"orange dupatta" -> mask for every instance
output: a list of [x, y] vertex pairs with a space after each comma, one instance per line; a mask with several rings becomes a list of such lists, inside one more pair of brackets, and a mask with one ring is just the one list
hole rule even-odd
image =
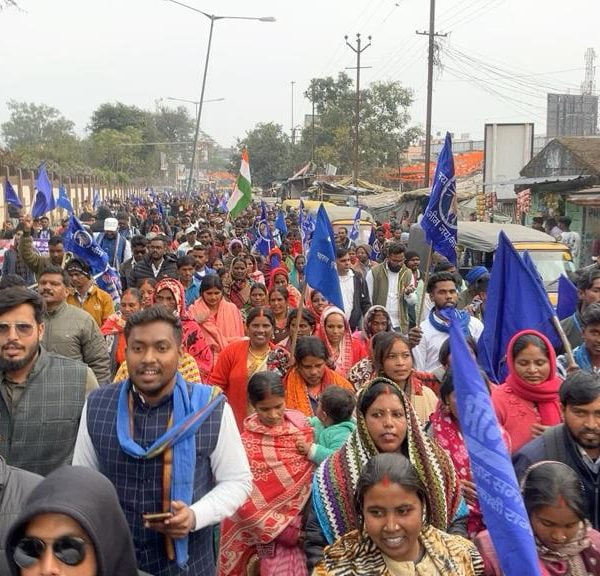
[[[287, 409], [298, 410], [308, 417], [315, 416], [313, 411], [308, 393], [307, 387], [303, 378], [295, 365], [287, 374], [284, 380], [285, 386], [285, 403]], [[354, 394], [355, 390], [351, 383], [342, 376], [326, 366], [321, 384], [322, 390], [330, 386], [335, 385], [348, 390]]]

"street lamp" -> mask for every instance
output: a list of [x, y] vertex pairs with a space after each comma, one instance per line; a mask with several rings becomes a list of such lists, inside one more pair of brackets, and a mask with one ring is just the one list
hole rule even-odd
[[210, 20], [210, 27], [209, 36], [202, 83], [201, 92], [196, 119], [196, 125], [194, 141], [194, 145], [192, 152], [187, 189], [187, 196], [190, 198], [191, 194], [193, 175], [193, 169], [195, 161], [196, 151], [199, 136], [201, 115], [204, 101], [204, 95], [211, 47], [214, 25], [215, 21], [227, 19], [238, 20], [251, 20], [263, 22], [276, 22], [275, 18], [271, 16], [261, 17], [237, 16], [227, 16], [210, 14], [196, 8], [175, 0], [165, 0], [201, 14]]
[[[166, 97], [166, 100], [173, 101], [182, 102], [191, 104], [195, 105], [195, 115], [197, 118], [198, 112], [198, 108], [200, 101], [193, 100], [173, 97]], [[219, 98], [209, 99], [204, 99], [204, 103], [221, 102], [227, 100], [223, 97]]]

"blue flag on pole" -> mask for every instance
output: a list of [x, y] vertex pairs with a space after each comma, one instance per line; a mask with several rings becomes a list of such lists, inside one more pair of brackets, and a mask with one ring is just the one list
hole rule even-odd
[[4, 191], [4, 198], [5, 204], [11, 204], [19, 208], [23, 207], [20, 199], [13, 187], [11, 183], [7, 178], [5, 182]]
[[52, 184], [48, 177], [44, 162], [39, 166], [38, 177], [35, 184], [36, 192], [34, 203], [31, 212], [33, 218], [39, 218], [46, 213], [55, 209], [55, 202], [52, 189]]
[[452, 352], [453, 379], [461, 431], [467, 448], [472, 472], [482, 513], [503, 572], [507, 576], [540, 576], [539, 562], [534, 538], [510, 457], [502, 437], [489, 391], [467, 346], [458, 318], [454, 314], [451, 318], [450, 331], [450, 348]]
[[439, 155], [429, 201], [421, 222], [421, 226], [425, 232], [427, 241], [432, 246], [433, 250], [444, 256], [451, 262], [456, 264], [457, 220], [458, 211], [456, 200], [456, 185], [451, 135], [447, 133], [444, 145]]
[[507, 372], [505, 356], [509, 340], [519, 331], [526, 329], [538, 330], [547, 336], [555, 347], [559, 347], [561, 342], [552, 320], [554, 312], [540, 280], [517, 252], [505, 234], [501, 231], [489, 282], [485, 312], [484, 330], [478, 342], [478, 361], [493, 382], [503, 382]]
[[572, 315], [576, 312], [578, 303], [578, 294], [576, 285], [566, 276], [564, 274], [559, 277], [558, 284], [558, 291], [557, 314], [560, 321]]
[[358, 240], [360, 233], [360, 227], [361, 213], [362, 211], [360, 207], [356, 213], [351, 230], [349, 234], [349, 238], [354, 242]]
[[284, 211], [279, 210], [277, 216], [275, 223], [275, 226], [280, 233], [282, 238], [286, 235], [287, 235], [288, 231], [287, 225], [285, 221], [285, 216], [283, 212]]
[[274, 242], [270, 226], [268, 220], [265, 202], [261, 202], [261, 217], [257, 224], [256, 229], [258, 238], [254, 246], [255, 251], [264, 256], [268, 255]]
[[119, 274], [109, 265], [108, 256], [104, 250], [98, 245], [94, 239], [92, 234], [88, 232], [78, 219], [71, 212], [67, 229], [63, 237], [65, 250], [71, 252], [76, 256], [84, 260], [89, 264], [97, 284], [100, 288], [109, 293], [115, 304], [120, 303], [120, 291], [121, 287]]
[[72, 204], [67, 194], [65, 187], [61, 184], [59, 187], [59, 193], [57, 201], [57, 206], [66, 210], [70, 216], [74, 211]]
[[317, 213], [316, 224], [309, 250], [305, 270], [306, 282], [312, 288], [322, 294], [324, 298], [339, 308], [343, 310], [343, 300], [336, 267], [336, 252], [330, 223], [324, 206], [321, 204]]

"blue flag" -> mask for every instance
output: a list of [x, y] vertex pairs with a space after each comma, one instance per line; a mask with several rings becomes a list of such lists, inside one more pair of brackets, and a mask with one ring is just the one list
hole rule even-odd
[[310, 287], [319, 292], [332, 304], [343, 310], [343, 300], [336, 267], [336, 252], [330, 223], [324, 207], [322, 203], [318, 209], [315, 228], [309, 250], [305, 270], [306, 282]]
[[444, 256], [451, 262], [456, 264], [457, 223], [456, 185], [451, 135], [447, 132], [444, 146], [439, 155], [429, 201], [421, 222], [421, 226], [425, 232], [427, 241], [432, 246], [433, 250]]
[[360, 232], [361, 208], [359, 208], [356, 213], [351, 230], [349, 234], [349, 239], [355, 242], [359, 239]]
[[492, 269], [487, 295], [485, 314], [484, 330], [478, 342], [478, 361], [493, 382], [503, 382], [507, 372], [505, 357], [508, 343], [514, 334], [525, 329], [538, 330], [547, 336], [556, 348], [562, 343], [553, 323], [554, 312], [539, 278], [519, 255], [505, 234], [501, 231]]
[[578, 303], [578, 294], [576, 285], [567, 277], [564, 275], [560, 275], [558, 282], [558, 291], [557, 314], [560, 321], [572, 315], [576, 312]]
[[20, 199], [9, 180], [8, 181], [8, 177], [5, 182], [4, 191], [4, 198], [5, 204], [11, 204], [19, 208], [23, 207]]
[[539, 562], [534, 538], [510, 457], [503, 440], [489, 391], [468, 348], [457, 316], [452, 316], [450, 327], [450, 348], [452, 352], [453, 379], [461, 431], [467, 448], [472, 472], [482, 513], [503, 572], [507, 576], [540, 576]]
[[218, 207], [219, 201], [213, 189], [210, 193], [209, 200], [209, 205], [214, 208]]
[[95, 189], [93, 195], [93, 200], [92, 207], [95, 212], [99, 206], [100, 202], [100, 199], [99, 190]]
[[64, 234], [64, 247], [66, 251], [70, 251], [76, 256], [86, 261], [89, 265], [94, 275], [104, 273], [108, 266], [108, 257], [106, 253], [95, 241], [92, 234], [86, 230], [79, 220], [72, 214], [70, 214], [68, 226]]
[[222, 197], [218, 207], [221, 212], [226, 213], [228, 212], [227, 201], [228, 203], [229, 197], [227, 193], [224, 193]]
[[278, 211], [277, 217], [275, 222], [275, 226], [280, 233], [282, 238], [288, 233], [288, 229], [285, 220], [285, 216], [282, 210]]
[[65, 187], [61, 184], [59, 187], [59, 193], [57, 201], [57, 206], [66, 210], [70, 216], [74, 211], [73, 207], [69, 198], [68, 197]]
[[376, 249], [376, 240], [375, 227], [373, 226], [372, 225], [368, 243], [371, 248], [370, 260], [377, 261], [379, 254], [379, 253]]
[[39, 166], [38, 177], [35, 184], [36, 192], [34, 203], [31, 212], [33, 218], [39, 218], [43, 215], [55, 209], [55, 202], [52, 189], [52, 184], [48, 177], [44, 162]]
[[261, 202], [261, 217], [256, 226], [256, 230], [258, 238], [254, 246], [254, 250], [264, 256], [268, 255], [274, 242], [270, 226], [268, 220], [265, 202]]

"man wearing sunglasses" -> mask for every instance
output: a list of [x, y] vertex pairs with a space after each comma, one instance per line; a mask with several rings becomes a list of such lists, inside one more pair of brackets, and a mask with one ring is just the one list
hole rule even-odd
[[71, 461], [79, 422], [87, 390], [98, 386], [92, 371], [83, 362], [49, 353], [41, 345], [45, 330], [44, 317], [45, 303], [38, 294], [24, 288], [14, 288], [0, 291], [0, 453], [6, 460], [8, 464], [43, 475]]
[[231, 408], [218, 388], [186, 382], [177, 370], [182, 347], [182, 322], [161, 305], [129, 315], [125, 328], [127, 365], [130, 378], [114, 386], [105, 386], [92, 392], [83, 411], [73, 462], [102, 471], [114, 484], [132, 533], [140, 568], [155, 576], [214, 576], [213, 526], [235, 513], [250, 493], [252, 475]]
[[30, 495], [22, 511], [8, 532], [6, 552], [8, 568], [0, 573], [4, 576], [54, 575], [67, 576], [137, 576], [136, 560], [131, 536], [114, 488], [109, 480], [98, 472], [86, 468], [64, 466], [52, 473], [39, 484]]

